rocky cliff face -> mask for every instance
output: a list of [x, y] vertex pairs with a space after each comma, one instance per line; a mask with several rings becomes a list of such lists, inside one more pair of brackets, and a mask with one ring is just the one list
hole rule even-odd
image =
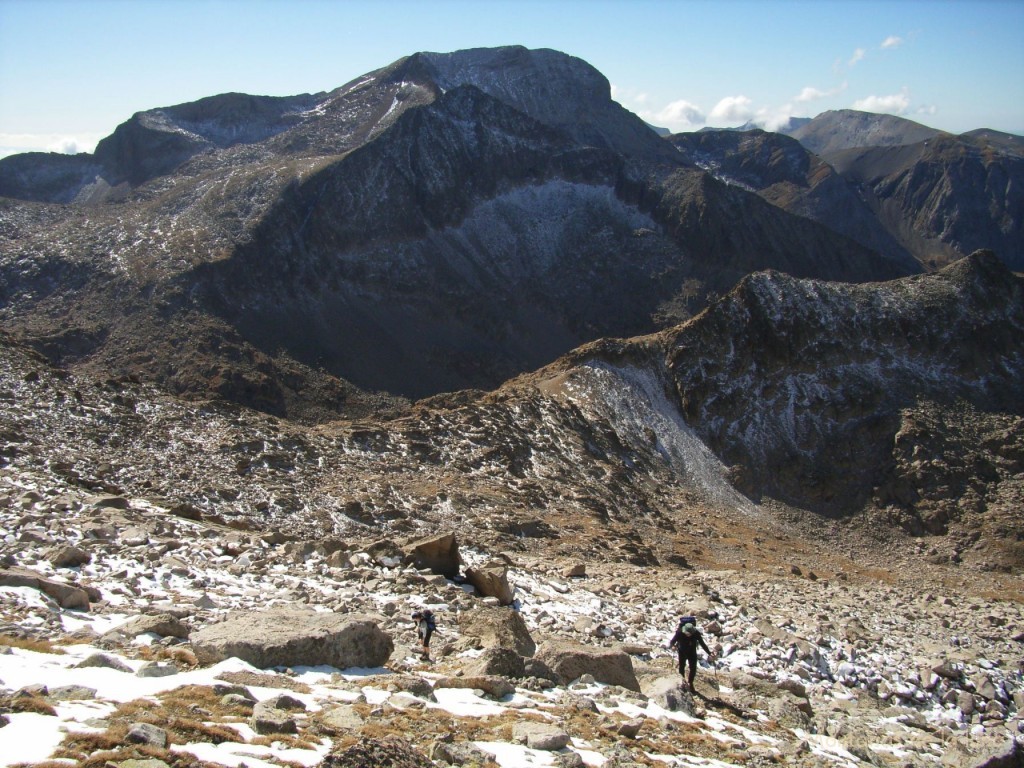
[[920, 270], [916, 259], [884, 227], [874, 212], [865, 202], [856, 185], [839, 175], [834, 168], [795, 140], [781, 134], [751, 130], [747, 131], [705, 131], [670, 136], [669, 140], [685, 158], [727, 184], [754, 191], [767, 201], [791, 213], [820, 223], [891, 261], [893, 272], [912, 273]]
[[[901, 442], [912, 431], [916, 408], [931, 414], [962, 413], [965, 408], [988, 414], [1021, 414], [1024, 405], [1019, 384], [1024, 358], [1019, 331], [1024, 325], [1022, 284], [993, 255], [978, 253], [933, 276], [910, 278], [885, 285], [846, 286], [798, 282], [779, 274], [753, 275], [698, 319], [672, 335], [668, 362], [686, 419], [727, 465], [733, 466], [737, 485], [757, 495], [765, 493], [806, 507], [836, 511], [860, 508], [874, 496], [879, 505], [894, 503], [912, 516], [928, 490], [898, 492], [894, 487], [908, 480], [909, 462]], [[998, 435], [1013, 427], [996, 417], [988, 426], [982, 417], [973, 425], [995, 448], [990, 458], [993, 481], [1012, 479], [1020, 467], [1014, 448], [1002, 456]], [[955, 502], [956, 492], [946, 488], [945, 500]]]
[[942, 135], [925, 142], [901, 147], [852, 150], [836, 154], [831, 160], [843, 177], [857, 184], [888, 229], [922, 261], [951, 259], [977, 248], [993, 248], [1012, 269], [1024, 269], [1024, 159], [1013, 146], [984, 138], [958, 137]]

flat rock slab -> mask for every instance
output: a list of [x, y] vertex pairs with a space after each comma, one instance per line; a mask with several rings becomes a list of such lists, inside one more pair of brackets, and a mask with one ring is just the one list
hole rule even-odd
[[370, 616], [295, 609], [273, 609], [262, 612], [238, 611], [230, 613], [225, 620], [192, 633], [189, 639], [200, 664], [213, 664], [228, 658], [237, 657], [258, 668], [327, 665], [339, 668], [382, 666], [394, 650], [393, 641]]

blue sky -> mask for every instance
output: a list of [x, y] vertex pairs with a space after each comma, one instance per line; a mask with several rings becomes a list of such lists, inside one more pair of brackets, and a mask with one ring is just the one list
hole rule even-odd
[[353, 0], [0, 0], [0, 155], [29, 150], [86, 151], [135, 112], [231, 91], [280, 96], [330, 90], [410, 53], [513, 44], [557, 49], [589, 61], [611, 81], [615, 99], [648, 121], [677, 131], [741, 124], [753, 118], [770, 128], [787, 115], [812, 116], [828, 109], [852, 108], [897, 114], [954, 133], [982, 127], [1024, 134], [1024, 0], [688, 0], [450, 0], [373, 2]]

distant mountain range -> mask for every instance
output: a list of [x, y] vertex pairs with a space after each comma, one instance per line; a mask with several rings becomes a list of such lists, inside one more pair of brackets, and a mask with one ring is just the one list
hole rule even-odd
[[0, 320], [5, 328], [65, 366], [152, 379], [176, 393], [220, 396], [262, 409], [314, 420], [387, 411], [398, 397], [415, 398], [466, 388], [489, 388], [597, 338], [651, 333], [687, 320], [750, 273], [771, 268], [798, 277], [850, 282], [887, 280], [939, 267], [979, 248], [991, 248], [1010, 268], [1024, 269], [1021, 158], [1015, 137], [983, 131], [955, 138], [891, 116], [830, 112], [782, 134], [713, 131], [662, 137], [611, 99], [608, 81], [586, 62], [555, 51], [510, 47], [412, 55], [327, 93], [280, 98], [227, 94], [136, 114], [88, 155], [26, 154], [0, 159]]

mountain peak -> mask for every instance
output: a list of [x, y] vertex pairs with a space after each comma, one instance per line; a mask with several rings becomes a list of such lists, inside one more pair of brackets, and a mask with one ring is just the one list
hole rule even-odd
[[898, 116], [845, 109], [827, 111], [792, 130], [783, 131], [795, 138], [815, 153], [824, 156], [847, 149], [872, 146], [899, 146], [917, 143], [941, 134], [942, 132]]

